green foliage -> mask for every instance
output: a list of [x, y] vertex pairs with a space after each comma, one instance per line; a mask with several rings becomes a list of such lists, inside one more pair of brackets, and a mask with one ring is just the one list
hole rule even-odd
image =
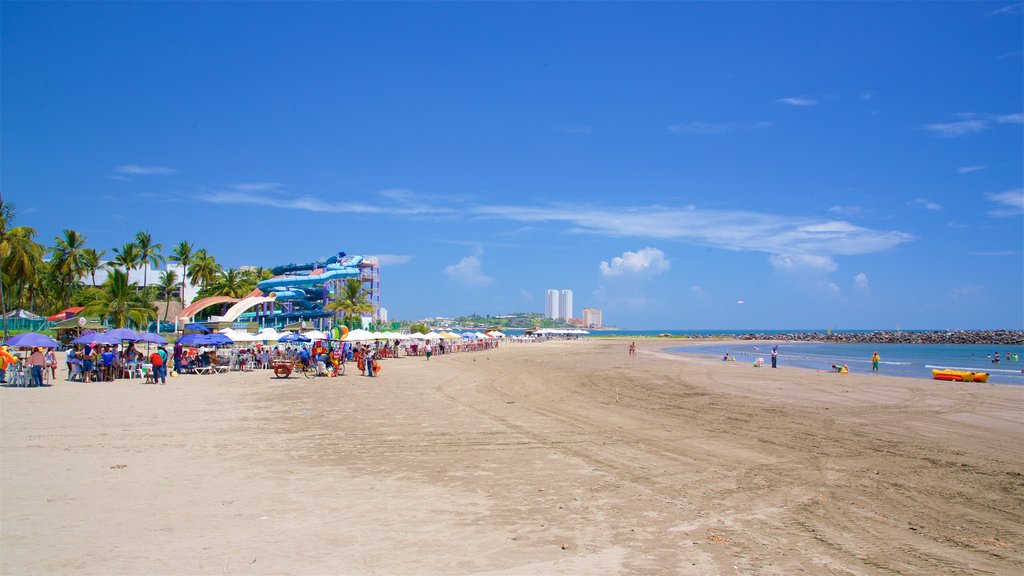
[[430, 329], [426, 324], [422, 323], [415, 323], [409, 326], [409, 333], [416, 333], [425, 334], [429, 333]]
[[113, 269], [99, 293], [94, 293], [95, 299], [87, 303], [82, 314], [90, 316], [98, 316], [111, 319], [116, 327], [124, 327], [131, 321], [137, 326], [141, 326], [156, 318], [156, 312], [154, 308], [146, 304], [135, 283], [129, 281], [127, 273], [121, 270]]
[[360, 315], [372, 313], [373, 307], [369, 300], [369, 296], [360, 279], [356, 278], [346, 278], [341, 290], [324, 308], [328, 311], [340, 311], [343, 315], [343, 323], [351, 327]]

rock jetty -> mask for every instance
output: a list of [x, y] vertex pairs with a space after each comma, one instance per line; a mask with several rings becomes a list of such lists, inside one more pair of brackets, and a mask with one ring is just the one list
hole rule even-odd
[[957, 330], [955, 331], [888, 331], [837, 333], [824, 334], [815, 332], [799, 333], [758, 333], [736, 334], [732, 337], [743, 340], [765, 340], [843, 343], [929, 344], [974, 344], [997, 345], [1024, 345], [1024, 330]]

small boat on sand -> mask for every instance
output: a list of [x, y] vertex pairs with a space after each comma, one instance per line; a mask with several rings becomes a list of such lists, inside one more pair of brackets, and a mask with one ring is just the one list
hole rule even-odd
[[939, 369], [933, 369], [933, 378], [937, 380], [961, 382], [971, 382], [986, 383], [989, 377], [989, 373], [979, 372], [975, 372], [963, 370]]

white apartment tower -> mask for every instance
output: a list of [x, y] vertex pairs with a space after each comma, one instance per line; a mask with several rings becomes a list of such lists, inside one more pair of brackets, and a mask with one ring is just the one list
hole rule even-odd
[[559, 318], [559, 314], [560, 310], [559, 305], [559, 291], [555, 289], [548, 289], [546, 293], [545, 304], [545, 318], [555, 319]]
[[559, 317], [567, 321], [573, 317], [573, 294], [572, 290], [564, 289], [561, 292], [559, 303]]

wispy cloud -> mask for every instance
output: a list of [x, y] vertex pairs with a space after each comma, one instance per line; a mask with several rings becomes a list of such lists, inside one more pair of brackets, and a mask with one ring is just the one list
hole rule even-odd
[[967, 255], [977, 257], [1000, 257], [1013, 256], [1017, 253], [1013, 251], [1004, 250], [998, 251], [976, 252], [971, 252]]
[[120, 174], [135, 175], [167, 175], [176, 173], [178, 170], [169, 167], [151, 166], [127, 165], [123, 165], [115, 167], [115, 172]]
[[844, 206], [836, 205], [828, 208], [828, 212], [839, 215], [849, 217], [857, 216], [863, 212], [863, 208], [856, 206]]
[[966, 174], [980, 171], [984, 170], [989, 167], [985, 165], [973, 165], [971, 166], [965, 166], [956, 168], [959, 174]]
[[996, 124], [1024, 124], [1024, 113], [998, 114], [985, 114], [965, 113], [957, 115], [965, 119], [952, 122], [926, 124], [921, 127], [938, 137], [950, 138], [964, 136], [984, 132]]
[[719, 135], [745, 131], [766, 129], [771, 127], [772, 123], [767, 121], [712, 123], [696, 121], [670, 125], [667, 129], [669, 133], [681, 135], [691, 134], [704, 135]]
[[784, 104], [793, 106], [806, 107], [818, 105], [818, 100], [807, 97], [785, 97], [775, 100], [776, 103]]
[[988, 16], [1010, 16], [1020, 14], [1024, 11], [1024, 4], [1020, 3], [1014, 3], [988, 12]]
[[444, 267], [443, 273], [451, 279], [460, 284], [466, 284], [480, 286], [490, 285], [494, 283], [494, 278], [483, 274], [480, 258], [476, 255], [463, 257], [458, 263]]
[[942, 205], [935, 202], [931, 201], [926, 198], [917, 198], [907, 203], [914, 206], [920, 206], [928, 210], [938, 211], [943, 209]]
[[606, 261], [601, 261], [599, 267], [602, 274], [607, 277], [615, 276], [645, 274], [660, 274], [670, 269], [670, 261], [666, 259], [662, 251], [655, 248], [648, 247], [634, 252], [626, 251], [621, 256], [613, 257], [610, 263]]
[[370, 194], [305, 194], [274, 192], [245, 192], [235, 189], [205, 190], [195, 199], [218, 204], [263, 206], [314, 212], [379, 215], [395, 218], [450, 220], [456, 218], [510, 222], [539, 229], [543, 226], [562, 227], [562, 233], [656, 240], [671, 240], [694, 245], [731, 250], [758, 252], [782, 258], [775, 265], [782, 267], [808, 266], [829, 268], [837, 266], [831, 257], [877, 253], [914, 240], [914, 236], [901, 231], [860, 227], [842, 219], [781, 215], [760, 211], [702, 209], [686, 205], [604, 206], [593, 203], [569, 204], [474, 204], [471, 199], [419, 194], [410, 190], [396, 189]]
[[860, 96], [858, 97], [862, 100], [871, 100], [875, 97], [875, 92], [868, 90], [861, 92]]
[[773, 255], [769, 256], [769, 261], [773, 267], [783, 270], [790, 270], [798, 268], [809, 268], [822, 270], [830, 272], [834, 271], [838, 269], [838, 265], [833, 258], [826, 256], [807, 254], [785, 255]]
[[1024, 188], [1005, 191], [1000, 193], [989, 193], [987, 197], [1001, 207], [988, 211], [987, 214], [994, 217], [1009, 217], [1018, 216], [1024, 214]]
[[298, 194], [293, 192], [285, 193], [285, 185], [277, 183], [252, 183], [248, 184], [236, 184], [222, 190], [206, 190], [195, 199], [216, 204], [265, 206], [284, 209], [302, 210], [314, 212], [358, 214], [382, 214], [404, 216], [429, 215], [436, 216], [456, 214], [456, 209], [443, 206], [431, 197], [401, 189], [391, 189], [364, 196], [340, 195], [335, 199], [330, 195], [320, 195]]

